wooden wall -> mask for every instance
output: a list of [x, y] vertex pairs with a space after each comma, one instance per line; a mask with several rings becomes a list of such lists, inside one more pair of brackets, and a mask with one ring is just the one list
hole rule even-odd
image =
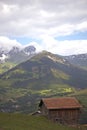
[[78, 122], [80, 114], [80, 109], [59, 109], [61, 110], [57, 109], [53, 109], [49, 110], [45, 107], [44, 103], [40, 108], [40, 110], [42, 114], [43, 115], [47, 117], [51, 120], [55, 122], [57, 122], [63, 124], [67, 124], [70, 125], [68, 124], [73, 125], [78, 124]]
[[79, 117], [80, 113], [80, 110], [78, 109], [64, 109], [60, 110], [49, 110], [49, 116], [48, 117], [52, 120], [56, 122], [58, 122], [64, 124], [74, 124], [72, 125], [77, 124], [78, 124]]
[[40, 107], [40, 110], [42, 114], [43, 115], [48, 117], [49, 110], [46, 108], [44, 104]]

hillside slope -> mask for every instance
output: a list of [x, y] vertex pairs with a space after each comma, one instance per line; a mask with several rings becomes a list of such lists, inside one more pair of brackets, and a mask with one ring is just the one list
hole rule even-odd
[[76, 91], [76, 93], [70, 95], [70, 96], [74, 96], [75, 97], [79, 100], [83, 107], [82, 109], [81, 116], [79, 122], [82, 123], [87, 124], [87, 88], [82, 90]]
[[73, 93], [77, 90], [75, 89], [80, 89], [87, 88], [87, 78], [86, 80], [87, 75], [87, 71], [80, 69], [68, 63], [66, 60], [51, 53], [47, 52], [44, 51], [44, 52], [38, 54], [33, 57], [29, 60], [25, 62], [20, 64], [14, 68], [5, 73], [0, 76], [0, 97], [1, 102], [0, 107], [0, 111], [11, 112], [16, 111], [29, 112], [34, 111], [37, 107], [38, 101], [43, 97], [62, 96], [66, 96], [71, 93]]
[[69, 61], [71, 64], [76, 65], [82, 68], [87, 70], [87, 54], [81, 54], [77, 55], [65, 56], [65, 59]]
[[[54, 123], [50, 121], [44, 117], [40, 116], [34, 116], [19, 114], [12, 114], [0, 113], [0, 118], [1, 116], [0, 121], [0, 130], [78, 130], [78, 128], [68, 127], [69, 126], [64, 126]], [[86, 127], [83, 127], [83, 129], [82, 128], [81, 126], [81, 130], [87, 130], [86, 129]]]
[[[1, 79], [11, 80], [11, 81], [15, 79], [13, 82], [13, 87], [18, 87], [14, 84], [16, 83], [16, 81], [20, 81], [20, 84], [21, 85], [17, 84], [19, 88], [20, 87], [23, 87], [23, 83], [22, 85], [21, 82], [26, 82], [27, 84], [24, 84], [24, 87], [27, 87], [28, 84], [28, 83], [39, 82], [42, 80], [42, 84], [43, 84], [44, 81], [45, 84], [49, 83], [49, 84], [53, 82], [54, 83], [63, 84], [67, 84], [71, 86], [73, 86], [79, 88], [83, 88], [87, 87], [87, 81], [86, 79], [87, 75], [87, 71], [84, 70], [74, 66], [68, 62], [64, 59], [53, 54], [48, 52], [42, 52], [33, 57], [29, 60], [20, 64], [14, 68], [5, 73], [1, 75]], [[42, 85], [41, 86], [40, 84], [40, 89], [42, 89]], [[36, 85], [33, 85], [33, 87], [36, 87]]]
[[12, 68], [20, 63], [21, 63], [28, 60], [29, 59], [34, 55], [35, 55], [35, 50], [37, 49], [33, 46], [28, 46], [21, 49], [21, 48], [15, 46], [13, 47], [12, 48], [12, 49], [8, 51], [9, 50], [3, 50], [3, 48], [0, 48], [0, 74], [1, 74]]

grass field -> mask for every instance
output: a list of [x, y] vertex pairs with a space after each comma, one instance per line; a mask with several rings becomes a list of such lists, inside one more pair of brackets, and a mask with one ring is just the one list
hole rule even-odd
[[[44, 117], [40, 116], [34, 116], [22, 114], [12, 114], [4, 113], [0, 113], [0, 130], [78, 130], [78, 128], [74, 128], [66, 126], [64, 126], [54, 123], [50, 121]], [[83, 129], [81, 127], [81, 130], [86, 130], [87, 130], [85, 126]]]
[[17, 65], [16, 64], [9, 62], [4, 63], [0, 64], [0, 74], [1, 74], [7, 71], [13, 67]]

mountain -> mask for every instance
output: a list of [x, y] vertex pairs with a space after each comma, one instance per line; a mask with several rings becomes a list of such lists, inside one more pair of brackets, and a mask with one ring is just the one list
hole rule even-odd
[[8, 51], [4, 50], [4, 52], [1, 48], [0, 55], [0, 59], [1, 63], [9, 61], [10, 62], [16, 63], [19, 64], [21, 62], [26, 61], [29, 57], [31, 55], [35, 53], [36, 49], [34, 46], [29, 46], [25, 47], [22, 49], [21, 49], [18, 47], [14, 46], [13, 48], [12, 46], [12, 49]]
[[18, 47], [14, 46], [13, 48], [12, 46], [12, 49], [8, 51], [9, 50], [3, 50], [3, 48], [1, 48], [0, 53], [0, 73], [2, 73], [10, 69], [16, 65], [27, 60], [33, 56], [34, 55], [35, 55], [36, 48], [33, 46], [28, 46], [21, 49]]
[[74, 93], [78, 90], [84, 89], [87, 88], [87, 71], [80, 68], [72, 65], [66, 60], [60, 56], [44, 51], [43, 52], [36, 55], [31, 58], [25, 62], [22, 63], [16, 66], [8, 71], [4, 73], [0, 76], [0, 97], [1, 102], [0, 107], [0, 111], [11, 112], [17, 111], [28, 112], [34, 111], [37, 107], [37, 102], [43, 97], [62, 96]]
[[83, 70], [78, 67], [76, 67], [71, 64], [64, 59], [55, 55], [51, 53], [47, 52], [44, 51], [44, 52], [38, 54], [34, 56], [29, 60], [27, 60], [27, 61], [20, 64], [14, 68], [9, 70], [9, 71], [3, 74], [2, 74], [1, 78], [4, 79], [11, 79], [11, 80], [15, 78], [16, 79], [23, 79], [23, 80], [27, 79], [31, 81], [34, 80], [44, 79], [48, 78], [49, 79], [48, 81], [50, 84], [50, 80], [55, 80], [55, 82], [57, 82], [61, 84], [63, 81], [64, 85], [65, 83], [80, 88], [85, 88], [86, 86], [87, 80], [86, 82], [87, 71]]
[[87, 54], [81, 54], [77, 55], [65, 56], [65, 59], [69, 61], [71, 64], [76, 65], [82, 68], [87, 70]]

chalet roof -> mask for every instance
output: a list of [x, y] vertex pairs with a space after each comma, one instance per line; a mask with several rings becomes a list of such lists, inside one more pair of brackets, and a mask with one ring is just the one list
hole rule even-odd
[[47, 109], [66, 109], [77, 108], [81, 108], [82, 106], [81, 105], [76, 98], [72, 97], [66, 97], [62, 98], [43, 98], [40, 103], [39, 106], [40, 107], [41, 107], [43, 103], [45, 105]]

